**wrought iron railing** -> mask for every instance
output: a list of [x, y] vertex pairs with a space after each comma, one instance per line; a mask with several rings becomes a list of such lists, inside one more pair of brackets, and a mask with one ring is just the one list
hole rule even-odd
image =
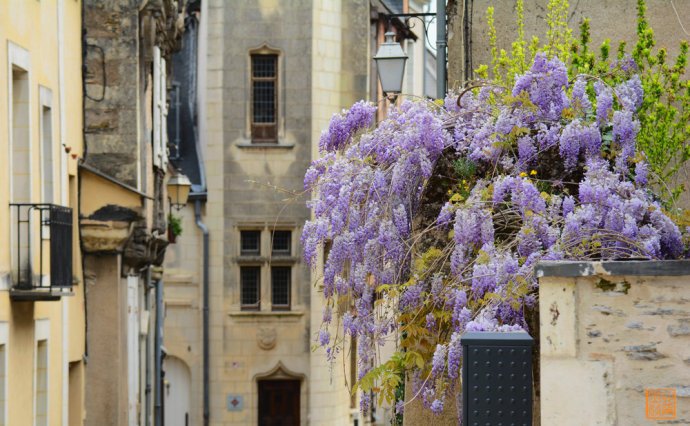
[[72, 226], [73, 220], [73, 212], [71, 208], [50, 204], [11, 203], [12, 219], [11, 245], [12, 257], [12, 271], [13, 289], [44, 291], [57, 290], [64, 291], [72, 287], [72, 262], [73, 240]]

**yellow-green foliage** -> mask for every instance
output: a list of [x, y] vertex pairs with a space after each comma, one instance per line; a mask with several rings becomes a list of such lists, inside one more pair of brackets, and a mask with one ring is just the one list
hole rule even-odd
[[[682, 192], [687, 188], [678, 176], [678, 172], [690, 159], [690, 83], [685, 75], [688, 57], [688, 43], [681, 40], [678, 56], [670, 62], [665, 47], [657, 48], [653, 30], [646, 19], [646, 0], [637, 0], [637, 39], [630, 53], [639, 68], [639, 74], [644, 91], [643, 103], [639, 111], [640, 129], [638, 137], [638, 148], [644, 152], [651, 172], [650, 180], [667, 208], [671, 209]], [[607, 38], [599, 47], [598, 55], [590, 49], [591, 29], [589, 20], [585, 19], [579, 25], [580, 35], [575, 39], [567, 22], [569, 0], [549, 0], [545, 22], [547, 28], [545, 44], [534, 36], [527, 48], [524, 30], [524, 0], [517, 0], [516, 5], [516, 19], [517, 33], [509, 53], [498, 45], [493, 6], [487, 9], [488, 39], [492, 58], [490, 67], [481, 64], [475, 71], [476, 78], [493, 80], [496, 84], [506, 87], [512, 87], [516, 76], [528, 70], [537, 52], [544, 52], [550, 57], [557, 56], [567, 65], [571, 79], [580, 74], [590, 75], [612, 86], [620, 82], [622, 73], [616, 72], [618, 62], [628, 56], [626, 42], [619, 42], [615, 57], [611, 57], [611, 42]], [[603, 33], [607, 29], [597, 29]]]
[[473, 71], [480, 78], [491, 78], [500, 84], [510, 87], [514, 82], [515, 76], [528, 70], [537, 52], [544, 52], [550, 56], [557, 56], [567, 62], [570, 55], [570, 47], [572, 43], [572, 32], [567, 23], [567, 14], [569, 5], [567, 0], [549, 0], [546, 22], [548, 28], [547, 33], [547, 41], [546, 45], [540, 45], [539, 37], [533, 36], [528, 46], [525, 36], [524, 27], [524, 0], [517, 0], [516, 5], [516, 15], [517, 37], [511, 44], [510, 53], [498, 46], [493, 7], [488, 7], [486, 13], [489, 43], [492, 58], [491, 65], [491, 75], [489, 76], [487, 66], [481, 65]]

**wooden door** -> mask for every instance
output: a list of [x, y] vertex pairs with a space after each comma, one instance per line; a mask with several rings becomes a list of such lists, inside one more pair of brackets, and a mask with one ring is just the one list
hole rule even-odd
[[296, 380], [263, 380], [258, 382], [259, 394], [259, 426], [296, 426], [300, 425], [300, 381]]

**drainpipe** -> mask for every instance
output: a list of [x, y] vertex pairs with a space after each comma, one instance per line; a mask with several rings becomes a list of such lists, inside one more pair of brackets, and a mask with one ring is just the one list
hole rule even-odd
[[[145, 358], [145, 393], [144, 422], [145, 426], [150, 426], [151, 422], [150, 413], [151, 415], [151, 377], [150, 373], [151, 369], [150, 360], [152, 343], [150, 333], [146, 335]], [[144, 303], [145, 309], [150, 310], [151, 308], [151, 291], [153, 288], [151, 281], [152, 281], [151, 267], [149, 264], [146, 269], [145, 299]], [[154, 376], [155, 374], [155, 362], [154, 360]], [[154, 331], [154, 337], [155, 335], [155, 329]], [[154, 347], [155, 345], [155, 339], [154, 341]]]
[[446, 0], [436, 0], [437, 28], [437, 40], [436, 44], [437, 52], [437, 99], [444, 99], [446, 92], [446, 48], [447, 44], [446, 37]]
[[154, 286], [155, 290], [155, 326], [154, 337], [155, 341], [154, 346], [154, 398], [154, 426], [163, 426], [162, 399], [162, 352], [163, 338], [162, 334], [163, 320], [163, 281], [161, 277], [156, 277]]
[[208, 227], [202, 222], [201, 215], [201, 199], [197, 198], [195, 201], [195, 214], [196, 224], [203, 234], [203, 265], [202, 269], [203, 277], [203, 425], [208, 426], [210, 417], [209, 371], [209, 234]]

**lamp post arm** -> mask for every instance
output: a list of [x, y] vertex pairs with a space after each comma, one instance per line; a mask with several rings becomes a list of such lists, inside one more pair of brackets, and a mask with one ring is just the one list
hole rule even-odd
[[446, 37], [446, 13], [445, 0], [436, 0], [437, 41], [436, 43], [437, 51], [436, 55], [437, 67], [437, 73], [436, 77], [437, 83], [437, 98], [442, 99], [445, 97], [446, 91], [446, 48], [447, 44]]
[[386, 16], [393, 18], [413, 18], [438, 16], [437, 15], [436, 13], [402, 13], [400, 14], [387, 14]]

